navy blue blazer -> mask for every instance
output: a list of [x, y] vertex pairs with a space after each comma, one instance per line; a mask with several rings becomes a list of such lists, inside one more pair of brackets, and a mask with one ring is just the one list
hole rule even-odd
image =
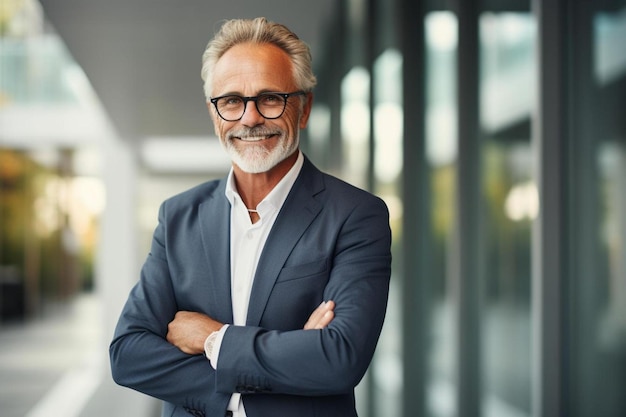
[[[262, 252], [252, 287], [246, 326], [229, 326], [221, 346], [218, 369], [214, 370], [205, 356], [185, 354], [165, 340], [168, 324], [179, 310], [202, 312], [223, 323], [232, 323], [230, 256], [230, 204], [224, 195], [226, 179], [207, 182], [167, 200], [161, 206], [150, 252], [141, 271], [140, 280], [132, 290], [121, 314], [110, 349], [112, 375], [117, 383], [163, 400], [163, 416], [204, 415], [208, 417], [223, 417], [231, 394], [241, 392], [248, 417], [355, 416], [354, 388], [362, 378], [372, 358], [382, 327], [386, 309], [391, 267], [391, 236], [387, 207], [381, 199], [320, 171], [306, 157], [303, 167], [278, 216]], [[301, 330], [310, 314], [324, 300], [335, 300], [335, 319], [324, 330]]]

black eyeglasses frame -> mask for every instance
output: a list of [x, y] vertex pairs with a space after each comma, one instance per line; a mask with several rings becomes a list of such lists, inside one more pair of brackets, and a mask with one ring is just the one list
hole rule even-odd
[[[289, 97], [295, 96], [306, 95], [305, 91], [301, 90], [289, 93], [281, 92], [266, 92], [259, 94], [256, 96], [242, 96], [235, 94], [228, 94], [210, 98], [209, 101], [213, 104], [218, 115], [225, 121], [230, 122], [239, 121], [244, 115], [247, 108], [247, 103], [250, 101], [254, 101], [257, 112], [267, 120], [274, 120], [282, 117], [286, 108]], [[240, 98], [243, 102], [243, 112], [237, 119], [228, 119], [223, 116], [218, 109], [217, 103], [221, 98], [234, 97]], [[261, 111], [258, 106], [258, 99], [268, 95], [276, 95], [282, 97], [284, 101], [282, 110], [278, 116], [274, 117], [266, 117]]]

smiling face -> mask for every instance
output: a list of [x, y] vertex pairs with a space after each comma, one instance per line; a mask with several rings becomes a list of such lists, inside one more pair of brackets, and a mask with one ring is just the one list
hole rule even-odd
[[[289, 97], [285, 111], [279, 119], [267, 120], [258, 111], [253, 101], [248, 102], [243, 116], [239, 121], [227, 122], [220, 118], [212, 104], [208, 103], [210, 113], [215, 127], [215, 131], [234, 164], [244, 171], [250, 173], [267, 172], [298, 150], [299, 140], [299, 130], [306, 127], [311, 107], [311, 94], [304, 97], [305, 104], [301, 104], [302, 96]], [[229, 94], [243, 96], [254, 96], [266, 92], [281, 92], [290, 93], [298, 90], [293, 75], [292, 64], [286, 52], [271, 44], [255, 44], [248, 43], [237, 45], [228, 50], [217, 62], [213, 74], [212, 98]]]

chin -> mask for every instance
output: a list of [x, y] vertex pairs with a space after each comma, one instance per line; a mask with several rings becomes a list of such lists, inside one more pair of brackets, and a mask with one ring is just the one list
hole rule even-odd
[[288, 148], [275, 148], [270, 151], [261, 146], [253, 149], [246, 149], [244, 153], [236, 150], [237, 149], [230, 148], [227, 150], [233, 162], [243, 171], [247, 173], [256, 174], [268, 172], [290, 156], [297, 150], [297, 145], [294, 149]]
[[232, 160], [242, 171], [253, 174], [263, 173], [269, 171], [285, 158], [271, 153], [269, 154], [265, 151], [256, 153], [251, 156], [249, 151], [245, 156], [237, 152], [231, 155]]

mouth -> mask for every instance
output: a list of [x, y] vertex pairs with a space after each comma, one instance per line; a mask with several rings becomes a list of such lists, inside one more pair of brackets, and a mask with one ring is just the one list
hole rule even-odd
[[244, 142], [259, 142], [261, 141], [270, 139], [278, 135], [274, 134], [269, 134], [271, 135], [259, 136], [246, 136], [234, 137], [234, 139], [237, 139]]

